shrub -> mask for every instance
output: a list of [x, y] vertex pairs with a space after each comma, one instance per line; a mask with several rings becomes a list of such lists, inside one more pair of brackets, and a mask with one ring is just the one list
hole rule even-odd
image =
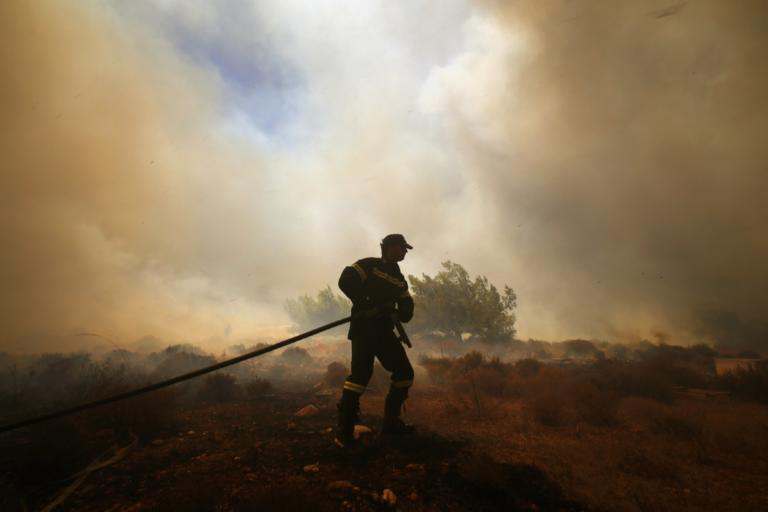
[[348, 316], [351, 306], [351, 302], [342, 295], [334, 294], [329, 284], [328, 286], [318, 292], [315, 299], [306, 294], [295, 299], [287, 300], [284, 307], [290, 318], [299, 329], [306, 330]]
[[630, 352], [629, 348], [625, 345], [616, 343], [609, 343], [604, 347], [604, 351], [607, 357], [613, 359], [624, 361], [628, 360], [630, 356]]
[[753, 361], [747, 365], [730, 370], [718, 378], [718, 384], [721, 388], [729, 391], [739, 397], [764, 403], [768, 403], [768, 360]]
[[453, 359], [445, 357], [440, 357], [440, 358], [423, 355], [419, 359], [419, 364], [427, 370], [428, 378], [435, 384], [442, 385], [448, 382], [449, 380], [453, 364]]
[[563, 390], [563, 394], [568, 397], [570, 403], [574, 410], [576, 418], [589, 424], [597, 426], [609, 426], [616, 423], [619, 403], [619, 397], [616, 392], [609, 390], [602, 390], [586, 379], [578, 379]]
[[526, 406], [536, 420], [546, 426], [561, 426], [582, 421], [595, 426], [607, 426], [616, 423], [619, 401], [619, 394], [611, 390], [600, 388], [585, 375], [574, 375], [571, 370], [553, 367], [543, 367], [528, 382], [527, 387], [523, 391]]
[[[93, 370], [94, 364], [89, 355], [84, 353], [62, 354], [55, 353], [41, 355], [31, 366], [28, 371], [34, 392], [47, 394], [53, 391], [61, 398], [67, 399], [77, 399], [80, 395], [74, 388], [81, 384], [88, 372]], [[70, 396], [64, 396], [68, 390], [72, 392]]]
[[665, 402], [671, 401], [674, 393], [674, 386], [666, 373], [657, 371], [653, 364], [642, 362], [635, 363], [610, 360], [598, 361], [591, 367], [586, 370], [595, 383], [600, 389], [613, 391], [620, 395], [646, 397]]
[[552, 357], [552, 345], [548, 342], [539, 340], [529, 339], [525, 344], [525, 350], [529, 356], [527, 357], [542, 359], [546, 359]]
[[323, 381], [327, 386], [335, 388], [342, 386], [348, 374], [348, 370], [342, 363], [336, 362], [332, 362], [326, 367], [326, 371], [323, 378]]
[[597, 354], [603, 355], [602, 351], [598, 350], [593, 343], [587, 340], [579, 339], [574, 339], [562, 342], [562, 346], [567, 357], [585, 358], [586, 357], [601, 357]]
[[270, 381], [256, 376], [254, 376], [246, 382], [243, 387], [245, 395], [250, 399], [259, 398], [272, 390], [272, 385]]
[[454, 364], [459, 372], [466, 372], [477, 368], [484, 364], [485, 358], [481, 352], [476, 351], [472, 351], [456, 359]]
[[[150, 438], [159, 432], [171, 429], [175, 426], [175, 406], [179, 399], [180, 389], [178, 385], [160, 389], [110, 404], [103, 408], [92, 409], [83, 416], [90, 430], [108, 429], [123, 433], [133, 433], [143, 439]], [[116, 395], [151, 384], [144, 374], [128, 372], [123, 365], [115, 366], [107, 363], [94, 367], [87, 377], [77, 386], [81, 397], [78, 401], [89, 401]]]
[[231, 375], [224, 373], [215, 373], [205, 378], [198, 392], [198, 399], [205, 402], [219, 403], [232, 401], [239, 397], [239, 387], [235, 378]]
[[705, 387], [715, 375], [714, 352], [705, 345], [696, 345], [691, 348], [664, 344], [659, 345], [651, 345], [638, 353], [639, 360], [645, 364], [647, 369], [669, 381], [674, 385], [684, 387]]
[[478, 394], [499, 398], [510, 396], [519, 388], [514, 386], [509, 374], [499, 367], [494, 367], [489, 365], [485, 365], [474, 369], [466, 373], [464, 379], [461, 379], [461, 385], [465, 387], [469, 384]]
[[201, 353], [198, 349], [189, 345], [175, 345], [168, 347], [161, 352], [151, 354], [148, 358], [149, 362], [156, 365], [153, 374], [154, 379], [172, 377], [193, 371], [216, 363], [216, 359], [212, 356]]
[[700, 437], [703, 430], [703, 426], [700, 419], [696, 416], [688, 413], [691, 411], [670, 408], [666, 408], [659, 414], [654, 415], [649, 418], [652, 432], [683, 440], [688, 440]]
[[658, 452], [647, 446], [630, 444], [621, 448], [621, 452], [618, 463], [618, 467], [622, 472], [639, 476], [646, 479], [655, 479], [674, 482], [678, 480], [679, 476], [673, 463], [663, 454]]
[[529, 358], [525, 358], [517, 361], [514, 366], [516, 372], [523, 377], [528, 378], [532, 377], [538, 373], [542, 366], [541, 362], [535, 359]]
[[456, 393], [473, 395], [480, 394], [498, 398], [518, 394], [520, 387], [520, 379], [513, 371], [513, 365], [503, 363], [497, 357], [487, 360], [483, 354], [476, 350], [457, 358], [434, 358], [423, 355], [420, 359], [420, 364], [426, 368], [431, 381], [438, 384], [448, 384]]
[[312, 357], [306, 349], [299, 347], [292, 347], [285, 350], [280, 356], [280, 358], [284, 364], [293, 365], [304, 365], [312, 363]]
[[94, 430], [99, 426], [119, 432], [133, 433], [143, 440], [150, 439], [162, 432], [166, 432], [177, 427], [177, 419], [175, 415], [175, 406], [178, 400], [178, 390], [172, 387], [168, 387], [109, 405], [105, 410], [95, 410], [88, 416], [89, 430]]
[[523, 391], [523, 398], [526, 408], [535, 420], [544, 425], [551, 426], [561, 426], [569, 421], [567, 408], [568, 400], [563, 392], [567, 374], [565, 369], [549, 366], [544, 366], [534, 375], [526, 381]]

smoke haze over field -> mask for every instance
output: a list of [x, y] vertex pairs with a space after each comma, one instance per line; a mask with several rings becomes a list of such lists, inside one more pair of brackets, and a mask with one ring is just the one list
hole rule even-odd
[[343, 266], [378, 251], [378, 240], [388, 232], [403, 232], [415, 248], [401, 265], [405, 274], [435, 273], [446, 258], [515, 289], [519, 297], [518, 330], [521, 337], [633, 339], [666, 332], [672, 342], [708, 341], [736, 347], [768, 348], [768, 239], [765, 234], [768, 146], [768, 5], [763, 2], [490, 2], [411, 2], [189, 2], [147, 1], [85, 4], [65, 0], [7, 1], [0, 6], [3, 80], [1, 244], [3, 351], [67, 349], [86, 345], [78, 333], [95, 331], [126, 343], [148, 334], [166, 339], [227, 343], [264, 334], [266, 328], [286, 323], [283, 299], [335, 283]]

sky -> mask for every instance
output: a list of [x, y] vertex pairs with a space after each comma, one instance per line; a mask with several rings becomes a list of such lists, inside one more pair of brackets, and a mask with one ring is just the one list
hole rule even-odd
[[0, 206], [2, 351], [71, 350], [96, 342], [80, 335], [89, 331], [124, 345], [146, 336], [218, 346], [278, 336], [289, 322], [283, 308], [285, 299], [335, 285], [342, 268], [362, 257], [378, 255], [378, 241], [388, 233], [403, 233], [414, 248], [400, 265], [405, 275], [435, 274], [447, 259], [518, 293], [517, 324], [519, 337], [554, 340], [578, 337], [614, 341], [653, 340], [768, 349], [768, 242], [763, 225], [768, 216], [768, 93], [768, 5], [760, 1], [490, 1], [397, 2], [349, 1], [155, 0], [80, 2], [70, 0], [6, 1], [0, 5], [2, 85], [2, 202]]

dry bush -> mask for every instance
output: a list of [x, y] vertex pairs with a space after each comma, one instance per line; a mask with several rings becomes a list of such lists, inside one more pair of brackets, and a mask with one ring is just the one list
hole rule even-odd
[[665, 404], [651, 399], [634, 397], [624, 400], [622, 407], [623, 412], [629, 422], [638, 424], [653, 433], [679, 440], [690, 440], [701, 436], [703, 431], [703, 413], [701, 409], [689, 404], [684, 405], [680, 404], [674, 405]]
[[438, 385], [442, 385], [449, 382], [450, 375], [454, 359], [443, 357], [438, 358], [422, 355], [419, 359], [419, 364], [427, 370], [428, 377], [431, 382]]
[[628, 444], [621, 447], [621, 452], [619, 456], [618, 465], [619, 470], [625, 473], [641, 477], [647, 479], [653, 479], [671, 482], [675, 482], [679, 480], [679, 475], [675, 465], [669, 457], [653, 446]]
[[478, 393], [482, 395], [497, 398], [502, 398], [512, 396], [519, 396], [520, 390], [522, 386], [521, 380], [515, 376], [510, 374], [502, 368], [490, 366], [481, 366], [465, 373], [456, 383], [458, 386], [465, 387], [470, 386]]
[[461, 371], [468, 371], [479, 367], [486, 362], [485, 356], [481, 352], [477, 351], [472, 351], [464, 355], [455, 359], [454, 365]]
[[542, 367], [543, 365], [539, 360], [531, 358], [524, 358], [526, 359], [521, 359], [515, 362], [514, 367], [515, 371], [523, 378], [530, 378], [536, 375]]
[[542, 359], [551, 358], [554, 350], [552, 343], [539, 340], [529, 339], [525, 344], [525, 352], [531, 357]]
[[692, 411], [683, 408], [679, 407], [666, 407], [664, 411], [652, 416], [648, 418], [652, 432], [681, 440], [694, 440], [700, 438], [704, 429], [702, 418], [701, 414], [691, 414]]
[[420, 360], [420, 364], [425, 367], [432, 382], [438, 384], [447, 385], [458, 394], [471, 394], [476, 400], [478, 395], [496, 398], [503, 398], [513, 396], [519, 396], [524, 380], [515, 370], [513, 365], [501, 362], [497, 357], [486, 359], [484, 355], [477, 351], [473, 351], [455, 359], [443, 358], [434, 358], [423, 356]]
[[431, 381], [449, 386], [458, 396], [464, 396], [475, 401], [478, 409], [483, 398], [504, 399], [523, 397], [526, 408], [536, 420], [545, 425], [560, 426], [583, 422], [597, 426], [610, 426], [617, 422], [619, 401], [624, 396], [643, 396], [671, 403], [675, 387], [667, 372], [657, 373], [657, 359], [652, 363], [644, 361], [632, 363], [609, 360], [600, 360], [590, 365], [565, 367], [546, 365], [534, 359], [524, 359], [511, 364], [501, 362], [498, 358], [488, 359], [480, 352], [471, 352], [456, 359], [423, 357], [420, 361], [427, 371]]
[[689, 347], [662, 344], [650, 346], [638, 354], [641, 362], [648, 371], [672, 383], [672, 385], [688, 388], [699, 388], [708, 386], [715, 375], [714, 350], [704, 345], [696, 345]]
[[529, 380], [523, 393], [525, 403], [532, 416], [543, 425], [552, 426], [562, 426], [583, 422], [597, 426], [610, 426], [617, 422], [619, 394], [609, 389], [602, 389], [584, 375], [575, 374], [572, 370], [555, 367], [543, 367]]
[[159, 380], [174, 377], [206, 367], [215, 364], [216, 360], [214, 357], [200, 353], [196, 348], [183, 345], [174, 345], [167, 348], [161, 352], [150, 354], [147, 359], [150, 364], [155, 365], [154, 371], [152, 373], [152, 380]]
[[487, 396], [495, 398], [502, 398], [510, 396], [519, 392], [519, 379], [513, 380], [513, 366], [503, 363], [497, 358], [486, 360], [482, 353], [473, 351], [456, 360], [452, 378], [454, 389], [460, 392], [471, 389], [473, 394]]
[[545, 365], [533, 359], [524, 359], [513, 364], [503, 363], [498, 358], [486, 359], [480, 352], [472, 352], [455, 359], [425, 357], [420, 360], [429, 373], [431, 380], [448, 384], [457, 395], [463, 395], [474, 401], [479, 410], [483, 399], [508, 399], [522, 396], [529, 411], [536, 420], [545, 425], [556, 426], [582, 421], [596, 425], [610, 425], [615, 423], [619, 394], [610, 389], [601, 389], [585, 377], [577, 376], [574, 371]]
[[257, 399], [270, 392], [273, 388], [271, 382], [266, 379], [261, 378], [257, 376], [252, 376], [243, 386], [243, 392], [248, 399]]
[[312, 363], [313, 359], [307, 350], [301, 347], [291, 347], [282, 352], [279, 357], [283, 363], [290, 366], [297, 365], [306, 365]]
[[654, 365], [643, 362], [628, 362], [612, 360], [598, 361], [586, 371], [597, 387], [604, 390], [609, 390], [623, 396], [637, 396], [655, 399], [664, 402], [670, 402], [674, 395], [674, 385], [666, 373], [657, 371]]
[[273, 365], [265, 367], [261, 370], [267, 379], [273, 382], [283, 382], [289, 379], [293, 373], [291, 368], [281, 363], [277, 363]]
[[343, 384], [349, 372], [343, 364], [339, 362], [332, 362], [326, 367], [326, 371], [323, 377], [323, 382], [328, 386], [334, 388], [340, 388]]
[[[102, 399], [127, 392], [150, 384], [149, 380], [138, 368], [111, 361], [96, 363], [81, 355], [65, 356], [54, 354], [41, 357], [32, 364], [23, 395], [25, 399], [12, 413], [14, 419], [38, 414]], [[167, 431], [176, 428], [175, 406], [178, 400], [178, 386], [156, 391], [85, 411], [72, 417], [84, 438], [91, 439], [98, 433], [121, 436], [132, 433], [142, 438], [151, 437], [162, 431]]]
[[568, 422], [566, 409], [567, 401], [564, 395], [552, 385], [538, 387], [528, 398], [527, 405], [533, 416], [540, 423], [547, 426], [561, 426]]
[[591, 357], [601, 359], [605, 358], [605, 354], [594, 345], [591, 341], [580, 339], [573, 339], [571, 340], [563, 341], [560, 348], [563, 350], [566, 357], [583, 358]]
[[176, 429], [179, 425], [175, 413], [179, 395], [177, 389], [169, 387], [111, 404], [102, 409], [100, 408], [90, 411], [85, 418], [84, 428], [91, 432], [101, 429], [109, 429], [117, 433], [133, 433], [142, 440], [154, 438], [160, 433]]
[[745, 399], [757, 401], [763, 403], [768, 403], [768, 360], [762, 360], [760, 361], [750, 362], [747, 366], [741, 367], [737, 367], [727, 372], [718, 378], [718, 386], [733, 393], [734, 395]]
[[[80, 414], [76, 419], [85, 437], [97, 431], [110, 431], [121, 435], [132, 433], [142, 438], [149, 438], [160, 432], [170, 430], [176, 427], [175, 409], [179, 396], [179, 387], [168, 387], [92, 409]], [[93, 365], [80, 376], [80, 380], [71, 384], [68, 389], [61, 387], [55, 391], [62, 396], [68, 396], [73, 392], [77, 394], [77, 399], [68, 401], [70, 405], [93, 401], [117, 395], [143, 387], [150, 384], [145, 375], [133, 371], [121, 364], [102, 363]]]
[[54, 353], [41, 355], [36, 361], [31, 364], [28, 370], [33, 392], [48, 394], [52, 392], [60, 393], [64, 390], [72, 391], [75, 398], [80, 392], [75, 388], [83, 381], [85, 376], [94, 369], [94, 364], [89, 354], [83, 353], [62, 354]]
[[615, 391], [599, 389], [595, 384], [583, 378], [574, 380], [563, 392], [565, 396], [569, 398], [570, 405], [574, 410], [577, 419], [596, 426], [607, 426], [614, 425], [617, 421], [619, 402], [619, 396]]
[[524, 399], [527, 408], [535, 419], [543, 425], [552, 426], [559, 426], [568, 423], [567, 405], [569, 401], [563, 392], [566, 376], [564, 369], [552, 367], [544, 367], [534, 377], [529, 380]]
[[198, 399], [204, 402], [219, 403], [235, 401], [240, 395], [240, 388], [235, 378], [231, 375], [224, 373], [215, 373], [206, 377], [198, 391]]

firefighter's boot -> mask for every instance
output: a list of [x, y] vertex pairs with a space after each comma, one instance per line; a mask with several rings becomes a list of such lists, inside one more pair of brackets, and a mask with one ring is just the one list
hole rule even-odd
[[382, 429], [382, 434], [389, 435], [400, 435], [411, 434], [415, 432], [415, 427], [406, 423], [400, 418], [401, 408], [407, 397], [408, 391], [407, 387], [403, 388], [391, 386], [385, 401], [384, 419]]
[[337, 405], [338, 415], [338, 424], [335, 441], [337, 445], [346, 448], [355, 446], [354, 427], [359, 420], [359, 394], [348, 389], [344, 389], [340, 401]]

